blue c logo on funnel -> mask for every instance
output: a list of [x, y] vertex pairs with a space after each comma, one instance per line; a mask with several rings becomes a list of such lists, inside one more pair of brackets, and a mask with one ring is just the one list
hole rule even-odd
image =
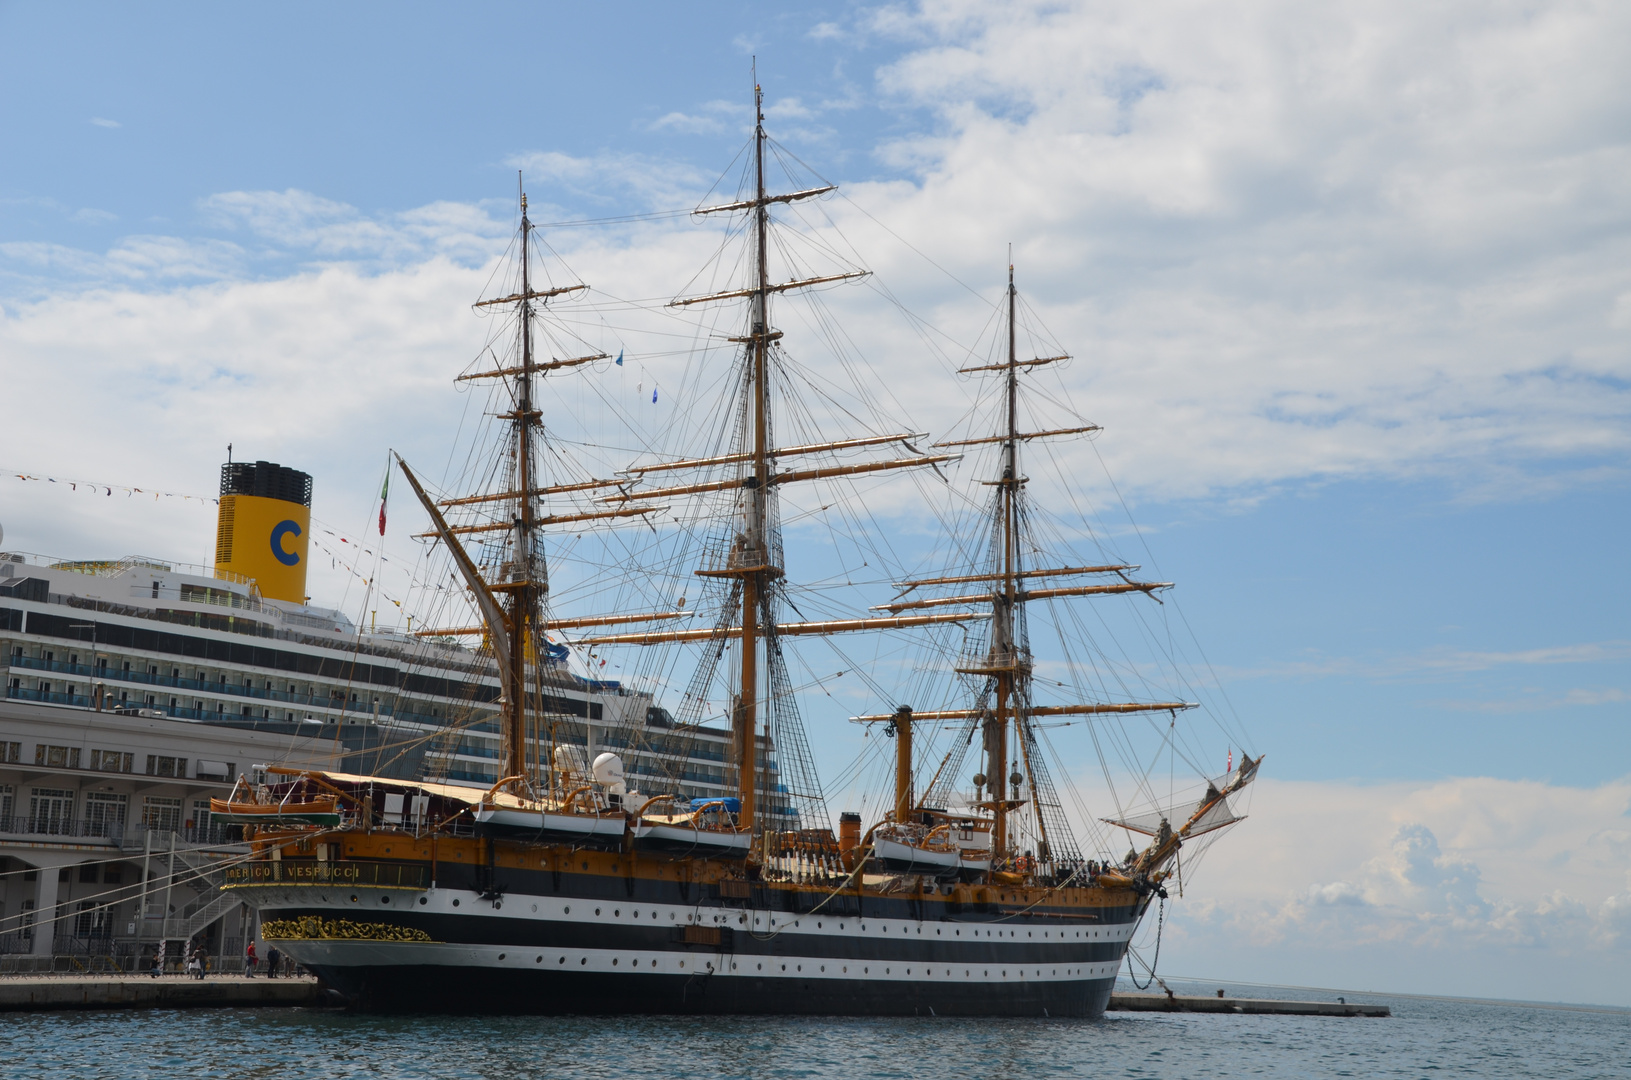
[[302, 531], [300, 526], [292, 520], [284, 520], [274, 527], [271, 533], [270, 542], [272, 553], [279, 562], [287, 566], [295, 566], [299, 561], [300, 557], [298, 553], [286, 551], [283, 546], [283, 539], [285, 535], [292, 534], [297, 537], [301, 535]]

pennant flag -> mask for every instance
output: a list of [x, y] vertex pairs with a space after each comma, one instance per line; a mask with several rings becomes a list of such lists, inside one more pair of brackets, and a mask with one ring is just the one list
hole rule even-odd
[[381, 493], [381, 503], [378, 524], [379, 534], [383, 537], [386, 527], [386, 510], [388, 497], [389, 479], [389, 469], [387, 471]]
[[624, 358], [624, 354], [621, 349], [614, 363], [618, 366], [623, 366]]
[[652, 404], [656, 404], [658, 400], [658, 392], [656, 388], [654, 388], [652, 400]]

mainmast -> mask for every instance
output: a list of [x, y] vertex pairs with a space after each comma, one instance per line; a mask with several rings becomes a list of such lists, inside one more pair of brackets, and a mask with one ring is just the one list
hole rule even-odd
[[739, 824], [750, 829], [755, 825], [757, 776], [758, 657], [762, 600], [769, 568], [766, 528], [766, 500], [769, 484], [770, 454], [766, 383], [766, 354], [769, 332], [768, 309], [769, 282], [767, 261], [768, 203], [766, 197], [763, 154], [765, 137], [761, 87], [755, 83], [756, 124], [754, 138], [755, 194], [754, 220], [755, 276], [748, 345], [752, 353], [749, 372], [752, 433], [752, 477], [746, 485], [746, 526], [739, 556], [742, 584], [740, 690], [734, 717], [734, 735], [741, 806]]
[[1010, 709], [1017, 715], [1025, 696], [1019, 693], [1019, 679], [1030, 670], [1022, 664], [1015, 642], [1015, 607], [1018, 596], [1018, 526], [1016, 508], [1018, 487], [1022, 483], [1017, 470], [1017, 410], [1016, 293], [1013, 266], [1010, 262], [1008, 280], [1008, 355], [1005, 374], [1007, 426], [1004, 439], [998, 504], [1001, 535], [1002, 565], [1000, 589], [994, 591], [991, 648], [988, 665], [996, 680], [996, 708], [987, 722], [985, 737], [993, 805], [993, 865], [1000, 865], [1008, 849], [1009, 772], [1008, 739]]

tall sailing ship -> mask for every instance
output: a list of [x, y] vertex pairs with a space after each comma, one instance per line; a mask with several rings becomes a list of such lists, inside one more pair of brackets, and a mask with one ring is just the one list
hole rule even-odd
[[[1023, 376], [1066, 357], [1019, 355], [1020, 303], [1010, 267], [997, 353], [964, 372], [992, 382], [996, 428], [926, 446], [917, 432], [882, 430], [787, 446], [775, 437], [788, 420], [782, 334], [771, 321], [773, 297], [866, 276], [859, 268], [773, 281], [773, 210], [832, 192], [827, 183], [776, 194], [767, 189], [762, 94], [755, 88], [757, 119], [740, 197], [697, 211], [736, 215], [748, 280], [669, 304], [674, 310], [736, 303], [748, 317], [729, 337], [734, 359], [716, 452], [636, 463], [610, 477], [562, 474], [547, 431], [543, 378], [610, 359], [605, 349], [557, 357], [550, 311], [588, 287], [534, 280], [535, 229], [522, 193], [512, 284], [477, 308], [505, 312], [511, 357], [460, 377], [497, 385], [503, 438], [476, 494], [438, 499], [405, 460], [398, 462], [481, 621], [440, 631], [478, 635], [500, 673], [502, 769], [490, 788], [266, 765], [214, 805], [215, 821], [243, 824], [255, 855], [230, 871], [230, 887], [258, 909], [263, 936], [362, 1007], [399, 1010], [1096, 1016], [1102, 1012], [1145, 913], [1181, 879], [1183, 863], [1239, 817], [1229, 800], [1254, 779], [1261, 757], [1209, 776], [1175, 726], [1195, 702], [1155, 694], [1051, 703], [1060, 688], [1087, 688], [1079, 669], [1105, 670], [1095, 656], [1033, 654], [1030, 614], [1060, 601], [1123, 594], [1146, 603], [1167, 584], [1140, 580], [1129, 562], [1049, 558], [1022, 467], [1022, 449], [1035, 440], [1089, 435], [1090, 423], [1024, 431]], [[990, 465], [969, 508], [942, 572], [906, 576], [875, 613], [816, 621], [800, 616], [784, 549], [780, 494], [799, 483], [949, 468], [966, 454]], [[922, 635], [912, 703], [878, 668], [863, 676], [885, 709], [851, 718], [892, 748], [893, 786], [871, 816], [846, 811], [833, 831], [802, 724], [788, 656], [794, 640], [855, 634]], [[562, 617], [553, 608], [543, 537], [551, 527], [668, 529], [697, 500], [695, 544], [669, 548], [667, 560], [689, 559], [703, 598], [689, 609]], [[630, 725], [619, 745], [641, 749], [641, 773], [611, 749], [587, 761], [571, 717], [552, 704], [553, 636], [590, 650], [688, 650], [696, 665], [676, 715]], [[1099, 822], [1069, 820], [1047, 760], [1049, 726], [1121, 722], [1145, 719], [1172, 763], [1181, 756], [1196, 780], [1187, 795], [1134, 776], [1135, 797]], [[1136, 839], [1126, 857], [1081, 847], [1074, 830], [1109, 824]], [[727, 796], [691, 782], [722, 745]], [[718, 695], [727, 738], [704, 721]], [[961, 788], [970, 750], [977, 760], [970, 792]], [[664, 624], [695, 617], [709, 625], [675, 629]]]

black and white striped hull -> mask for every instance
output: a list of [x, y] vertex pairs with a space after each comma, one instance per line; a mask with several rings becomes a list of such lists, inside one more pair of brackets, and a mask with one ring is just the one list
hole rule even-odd
[[345, 891], [276, 886], [254, 890], [263, 921], [308, 917], [407, 928], [430, 941], [279, 939], [274, 944], [364, 1008], [397, 1011], [890, 1015], [1095, 1016], [1102, 1014], [1141, 908], [1104, 908], [1099, 919], [1041, 914], [947, 913], [944, 905], [874, 897], [801, 913], [710, 897], [693, 900], [510, 892], [498, 897], [471, 889]]

